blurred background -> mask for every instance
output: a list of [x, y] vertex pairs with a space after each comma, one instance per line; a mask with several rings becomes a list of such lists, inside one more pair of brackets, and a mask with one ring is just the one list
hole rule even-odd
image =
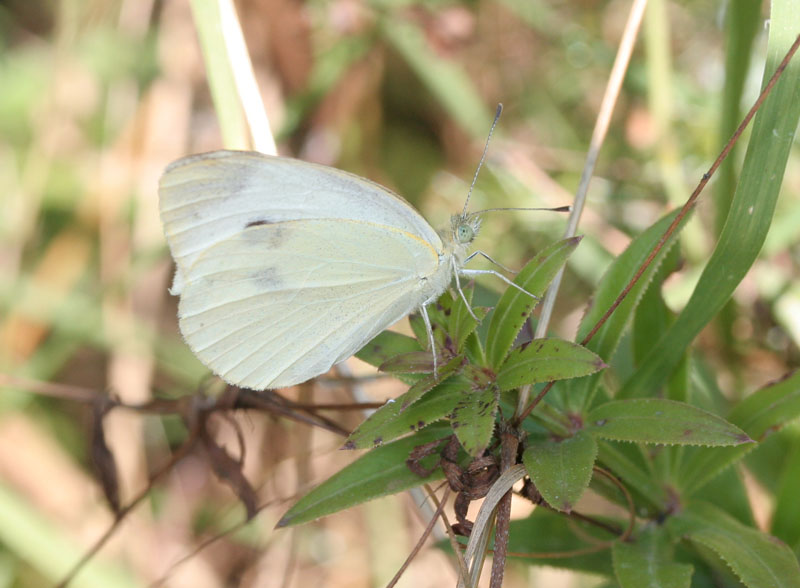
[[[85, 399], [109, 394], [129, 404], [197, 394], [207, 373], [181, 340], [176, 323], [176, 301], [167, 293], [172, 267], [158, 216], [157, 181], [166, 164], [184, 155], [223, 147], [189, 0], [5, 0], [0, 3], [0, 586], [51, 586], [114, 522], [91, 464], [93, 408]], [[620, 1], [446, 0], [236, 0], [258, 82], [281, 153], [349, 170], [389, 186], [414, 203], [434, 226], [443, 226], [463, 204], [498, 101], [505, 106], [469, 208], [495, 206], [561, 206], [571, 202], [630, 3]], [[393, 576], [426, 524], [406, 497], [390, 497], [294, 530], [272, 530], [293, 499], [352, 460], [334, 434], [260, 413], [235, 414], [247, 448], [245, 471], [266, 507], [254, 521], [198, 550], [199, 546], [241, 522], [245, 511], [229, 488], [217, 482], [200, 451], [179, 461], [114, 533], [111, 540], [76, 579], [74, 586], [381, 586]], [[749, 21], [730, 22], [727, 3], [651, 1], [594, 178], [580, 231], [585, 238], [567, 269], [551, 330], [569, 340], [607, 264], [637, 233], [687, 198], [759, 91], [766, 43], [765, 13], [753, 2]], [[798, 267], [800, 168], [795, 147], [771, 233], [758, 262], [715, 329], [706, 329], [698, 342], [721, 388], [734, 399], [781, 375], [800, 360], [800, 273]], [[114, 410], [104, 419], [106, 440], [116, 460], [122, 504], [137, 496], [188, 435], [180, 417]], [[680, 310], [715, 242], [731, 182], [744, 150], [740, 148], [701, 199], [697, 213], [681, 237], [682, 268], [664, 288], [669, 307]], [[511, 268], [517, 267], [564, 232], [564, 215], [512, 212], [487, 215], [476, 246]], [[432, 548], [418, 556], [399, 586], [453, 586], [456, 574], [446, 557]], [[505, 585], [596, 586], [599, 579], [511, 565]], [[321, 402], [348, 402], [348, 390], [330, 386], [289, 391], [287, 396]], [[381, 382], [368, 391], [379, 400], [403, 390], [397, 383]], [[219, 419], [218, 440], [236, 446], [236, 428]], [[360, 417], [335, 414], [337, 422], [353, 428]], [[368, 372], [354, 359], [354, 373]]]

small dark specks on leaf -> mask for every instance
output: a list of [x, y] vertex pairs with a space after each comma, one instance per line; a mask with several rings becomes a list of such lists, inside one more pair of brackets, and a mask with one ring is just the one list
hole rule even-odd
[[450, 310], [449, 308], [445, 310], [444, 313], [445, 316], [450, 316], [451, 312], [451, 308]]
[[544, 342], [542, 342], [537, 345], [537, 351], [541, 351], [545, 345]]
[[356, 447], [355, 443], [351, 440], [349, 440], [343, 445], [341, 449], [344, 450], [351, 450], [356, 449]]
[[419, 429], [423, 428], [426, 424], [425, 421], [421, 420], [419, 420], [416, 425], [418, 429]]
[[411, 424], [410, 426], [410, 430], [415, 432], [416, 428], [415, 424]]
[[608, 419], [601, 419], [596, 421], [595, 420], [595, 425], [598, 426], [603, 426], [608, 423]]
[[693, 436], [694, 431], [693, 429], [686, 429], [682, 432], [682, 436], [685, 437], [690, 437], [692, 434]]
[[460, 428], [461, 424], [460, 422], [453, 420], [455, 421], [451, 421], [451, 427], [454, 429]]
[[528, 341], [519, 346], [520, 351], [524, 351], [531, 343], [531, 341]]
[[747, 435], [745, 434], [738, 434], [734, 436], [736, 437], [735, 438], [738, 443], [754, 443], [755, 441]]
[[383, 440], [381, 436], [377, 437], [373, 440], [373, 446], [377, 446], [376, 447], [382, 444], [383, 442]]

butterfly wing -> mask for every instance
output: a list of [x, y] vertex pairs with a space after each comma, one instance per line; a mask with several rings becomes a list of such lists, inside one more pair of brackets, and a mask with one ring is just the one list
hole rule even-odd
[[308, 219], [254, 225], [206, 249], [188, 268], [179, 307], [180, 328], [188, 344], [201, 361], [230, 383], [255, 389], [284, 387], [302, 382], [328, 370], [334, 364], [351, 356], [376, 334], [409, 313], [435, 293], [443, 291], [449, 280], [447, 265], [440, 263], [438, 253], [429, 243], [408, 232], [371, 222], [336, 219]]
[[186, 157], [172, 163], [161, 178], [159, 189], [161, 218], [169, 245], [177, 266], [172, 292], [179, 295], [186, 279], [185, 272], [207, 249], [243, 231], [248, 227], [291, 220], [316, 219], [345, 219], [369, 222], [401, 230], [424, 240], [438, 251], [442, 251], [442, 242], [437, 233], [417, 211], [400, 196], [366, 179], [332, 168], [291, 159], [243, 151], [218, 151]]

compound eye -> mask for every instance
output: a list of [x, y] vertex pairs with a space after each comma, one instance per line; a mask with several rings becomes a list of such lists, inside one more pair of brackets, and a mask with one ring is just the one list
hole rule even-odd
[[460, 224], [457, 230], [457, 238], [460, 243], [467, 243], [471, 241], [474, 237], [474, 231], [470, 226], [465, 224]]

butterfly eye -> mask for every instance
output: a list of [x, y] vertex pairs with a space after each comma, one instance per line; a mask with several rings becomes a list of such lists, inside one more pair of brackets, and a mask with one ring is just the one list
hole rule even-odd
[[463, 244], [471, 242], [474, 238], [475, 234], [473, 229], [470, 225], [462, 223], [458, 226], [457, 231], [457, 238], [458, 242]]

